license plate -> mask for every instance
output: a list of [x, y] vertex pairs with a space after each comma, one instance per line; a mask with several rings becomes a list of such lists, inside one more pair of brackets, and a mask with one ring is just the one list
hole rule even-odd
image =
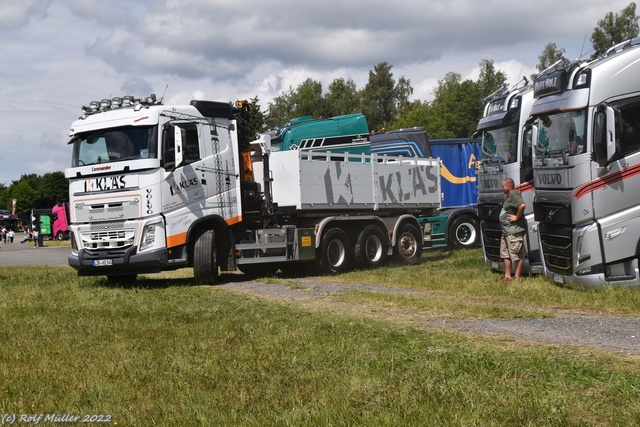
[[499, 269], [499, 263], [495, 261], [491, 261], [491, 268], [494, 269]]
[[564, 284], [564, 277], [560, 275], [554, 273], [552, 276], [552, 278], [555, 283]]
[[112, 259], [105, 259], [101, 260], [94, 260], [92, 261], [92, 265], [97, 267], [104, 266], [112, 266], [113, 264], [113, 263]]

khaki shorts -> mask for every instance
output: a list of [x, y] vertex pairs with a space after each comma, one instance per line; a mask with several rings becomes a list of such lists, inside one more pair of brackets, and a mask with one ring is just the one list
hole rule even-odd
[[509, 258], [512, 260], [520, 260], [524, 258], [524, 232], [515, 234], [505, 235], [501, 236], [500, 251], [500, 256], [502, 259]]

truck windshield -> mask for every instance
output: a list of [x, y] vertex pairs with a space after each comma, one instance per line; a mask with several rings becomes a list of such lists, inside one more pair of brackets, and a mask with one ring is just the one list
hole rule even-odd
[[535, 145], [536, 153], [539, 154], [559, 155], [566, 152], [569, 156], [579, 154], [585, 152], [586, 134], [586, 110], [579, 110], [577, 111], [568, 111], [540, 116], [538, 122], [538, 137]]
[[157, 141], [157, 125], [148, 127], [127, 127], [107, 129], [85, 133], [78, 135], [70, 142], [73, 146], [72, 155], [72, 167], [87, 165], [108, 163], [128, 160], [158, 158]]
[[518, 126], [517, 123], [507, 126], [483, 131], [482, 136], [482, 159], [490, 161], [501, 162], [509, 164], [517, 161], [518, 153]]

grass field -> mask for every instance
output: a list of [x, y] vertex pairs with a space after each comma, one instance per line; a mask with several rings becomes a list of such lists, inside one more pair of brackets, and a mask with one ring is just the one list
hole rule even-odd
[[[192, 286], [188, 270], [144, 277], [134, 286], [113, 286], [101, 278], [80, 278], [68, 267], [0, 268], [0, 416], [46, 414], [110, 414], [112, 425], [129, 426], [265, 425], [462, 426], [616, 426], [640, 425], [640, 359], [570, 347], [524, 344], [439, 331], [390, 319], [373, 319], [357, 315], [310, 309], [237, 294], [220, 287]], [[452, 253], [435, 252], [424, 255], [425, 262], [419, 266], [386, 268], [372, 272], [361, 271], [330, 278], [334, 281], [369, 282], [391, 287], [404, 286], [429, 292], [430, 298], [407, 297], [369, 292], [351, 292], [341, 298], [352, 305], [392, 305], [445, 317], [465, 318], [549, 316], [552, 308], [589, 312], [640, 315], [640, 290], [610, 289], [600, 292], [585, 292], [557, 287], [542, 278], [529, 278], [506, 286], [497, 284], [498, 276], [481, 265], [479, 251], [460, 251]]]

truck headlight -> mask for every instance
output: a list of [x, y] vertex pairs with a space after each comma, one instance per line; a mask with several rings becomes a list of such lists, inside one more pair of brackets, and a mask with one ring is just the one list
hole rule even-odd
[[78, 249], [77, 243], [75, 239], [75, 234], [73, 231], [69, 231], [70, 242], [71, 244], [71, 249], [72, 253], [76, 254], [79, 252]]
[[143, 251], [149, 248], [154, 246], [156, 240], [162, 237], [162, 220], [156, 220], [145, 225], [142, 232], [141, 239], [140, 247], [140, 251]]

